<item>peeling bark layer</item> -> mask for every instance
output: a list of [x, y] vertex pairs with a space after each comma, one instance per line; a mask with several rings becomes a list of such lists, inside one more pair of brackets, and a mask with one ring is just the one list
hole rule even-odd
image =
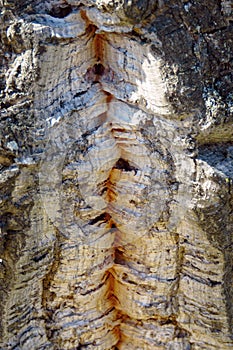
[[232, 51], [232, 7], [228, 1], [185, 2], [181, 1], [68, 1], [2, 2], [1, 101], [1, 172], [0, 176], [2, 216], [0, 254], [1, 349], [171, 349], [223, 349], [232, 349], [233, 296], [232, 283], [233, 182]]

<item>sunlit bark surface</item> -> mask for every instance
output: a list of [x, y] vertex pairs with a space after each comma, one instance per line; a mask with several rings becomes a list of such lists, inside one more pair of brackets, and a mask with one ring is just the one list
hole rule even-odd
[[1, 115], [0, 176], [1, 198], [0, 283], [0, 310], [1, 314], [0, 349], [20, 350], [113, 349], [219, 350], [232, 349], [233, 295], [233, 108], [232, 95], [233, 9], [230, 1], [135, 1], [84, 0], [50, 1], [35, 0], [14, 2], [1, 0]]

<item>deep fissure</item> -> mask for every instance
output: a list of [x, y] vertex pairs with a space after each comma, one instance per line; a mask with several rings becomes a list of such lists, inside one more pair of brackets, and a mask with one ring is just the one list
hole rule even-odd
[[[124, 249], [121, 245], [125, 243], [121, 239], [121, 235], [125, 234], [120, 227], [122, 225], [114, 220], [114, 212], [112, 212], [112, 207], [118, 195], [117, 191], [113, 190], [118, 186], [114, 185], [114, 172], [120, 172], [120, 174], [127, 173], [131, 173], [134, 177], [140, 169], [131, 164], [129, 160], [121, 155], [112, 168], [108, 177], [102, 185], [99, 192], [101, 196], [104, 196], [108, 204], [107, 210], [89, 221], [89, 225], [95, 225], [99, 226], [103, 224], [112, 229], [112, 233], [115, 237], [114, 242], [114, 262], [112, 267], [106, 271], [105, 275], [107, 275], [105, 283], [110, 280], [108, 293], [108, 297], [111, 301], [112, 307], [118, 311], [118, 317], [119, 325], [114, 327], [118, 334], [118, 342], [114, 345], [116, 350], [121, 341], [121, 332], [120, 325], [124, 317], [130, 318], [121, 307], [117, 296], [116, 283], [116, 276], [115, 269], [116, 265], [124, 266], [125, 264], [124, 250], [127, 249], [127, 245]], [[93, 43], [95, 54], [95, 58], [96, 62], [91, 69], [92, 74], [88, 76], [93, 78], [93, 83], [98, 83], [100, 86], [100, 90], [106, 94], [107, 115], [109, 111], [111, 102], [115, 100], [115, 98], [111, 93], [107, 92], [103, 89], [101, 81], [108, 72], [105, 70], [109, 63], [105, 61], [104, 52], [105, 54], [105, 38], [104, 34], [96, 34], [97, 27], [94, 30], [94, 36]], [[120, 126], [116, 127], [110, 121], [109, 126], [118, 148], [122, 154], [121, 135], [127, 132], [125, 128]], [[122, 281], [126, 281], [130, 284], [136, 285], [135, 281], [131, 281], [129, 276], [125, 273], [122, 276]], [[164, 324], [171, 322], [171, 316], [162, 318]], [[136, 205], [135, 201], [131, 200], [130, 202], [132, 205]], [[176, 324], [173, 316], [172, 323]], [[85, 14], [86, 22], [88, 19]], [[182, 329], [179, 330], [183, 334]]]
[[[124, 222], [119, 219], [118, 210], [123, 214], [124, 208], [117, 208], [117, 200], [118, 196], [124, 196], [121, 192], [121, 180], [126, 177], [127, 181], [131, 181], [139, 176], [143, 171], [137, 163], [134, 163], [134, 155], [128, 153], [132, 151], [127, 150], [128, 139], [134, 138], [133, 131], [126, 124], [125, 126], [111, 121], [111, 104], [119, 101], [113, 94], [105, 90], [102, 83], [108, 73], [108, 63], [105, 58], [105, 41], [106, 39], [104, 34], [96, 34], [97, 27], [89, 23], [85, 14], [83, 14], [87, 23], [87, 29], [91, 33], [93, 50], [95, 53], [95, 62], [87, 69], [85, 77], [90, 83], [99, 85], [99, 89], [105, 96], [106, 111], [104, 114], [103, 123], [107, 123], [109, 135], [114, 139], [119, 155], [109, 172], [108, 177], [102, 182], [98, 184], [98, 193], [105, 201], [107, 205], [103, 212], [89, 219], [87, 223], [90, 227], [100, 228], [105, 227], [106, 232], [110, 230], [111, 235], [114, 237], [112, 246], [113, 262], [112, 266], [107, 269], [101, 283], [95, 288], [90, 288], [83, 292], [80, 286], [76, 292], [80, 289], [80, 296], [84, 296], [96, 292], [104, 286], [108, 285], [108, 290], [105, 295], [110, 304], [108, 310], [116, 309], [118, 316], [117, 315], [118, 324], [112, 327], [117, 336], [116, 348], [120, 343], [122, 338], [121, 329], [121, 324], [125, 318], [131, 319], [118, 297], [118, 293], [125, 283], [136, 287], [137, 283], [127, 273], [123, 272], [121, 276], [121, 281], [118, 281], [118, 269], [127, 266], [125, 253], [127, 253], [127, 244], [131, 245], [132, 238], [128, 238]], [[136, 208], [138, 199], [134, 198], [129, 201], [131, 208]], [[171, 315], [162, 317], [165, 323], [170, 321]], [[85, 342], [80, 341], [80, 346], [89, 345]], [[91, 135], [91, 132], [86, 131], [85, 136]], [[49, 292], [48, 298], [50, 298], [54, 292]], [[49, 332], [55, 336], [56, 332], [52, 331]], [[140, 320], [134, 318], [135, 323]], [[127, 160], [127, 154], [131, 155]], [[130, 225], [130, 218], [127, 224]], [[46, 279], [49, 280], [49, 275]], [[58, 302], [57, 307], [60, 307]], [[69, 303], [67, 295], [67, 302]], [[107, 313], [105, 312], [102, 317]]]

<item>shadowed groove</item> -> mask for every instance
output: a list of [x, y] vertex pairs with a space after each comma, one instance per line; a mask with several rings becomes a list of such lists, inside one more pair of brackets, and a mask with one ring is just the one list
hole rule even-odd
[[[163, 290], [163, 283], [176, 283], [175, 276], [162, 278], [153, 275], [140, 259], [136, 262], [135, 252], [140, 244], [143, 235], [148, 235], [146, 231], [152, 226], [151, 222], [155, 221], [153, 209], [148, 223], [141, 220], [142, 215], [148, 215], [142, 210], [148, 210], [144, 203], [148, 200], [147, 188], [150, 183], [151, 163], [147, 153], [147, 148], [143, 143], [141, 133], [126, 121], [122, 122], [117, 115], [122, 113], [121, 109], [113, 109], [119, 102], [119, 98], [107, 90], [104, 82], [108, 81], [108, 75], [112, 74], [106, 54], [110, 46], [105, 34], [96, 33], [97, 27], [90, 23], [84, 11], [81, 16], [85, 19], [90, 44], [90, 50], [92, 57], [86, 70], [85, 80], [92, 85], [96, 85], [96, 93], [103, 97], [101, 113], [97, 117], [99, 127], [95, 126], [81, 134], [86, 143], [86, 151], [82, 153], [83, 170], [87, 162], [91, 164], [96, 156], [104, 163], [103, 151], [95, 141], [95, 135], [102, 142], [112, 140], [114, 154], [104, 179], [96, 185], [98, 193], [105, 203], [105, 208], [89, 215], [88, 212], [91, 208], [87, 202], [83, 212], [80, 216], [84, 222], [84, 234], [87, 238], [92, 232], [97, 233], [97, 237], [103, 238], [107, 235], [112, 237], [112, 243], [110, 247], [103, 247], [101, 251], [106, 251], [106, 257], [98, 267], [99, 272], [92, 273], [92, 279], [85, 279], [86, 285], [80, 280], [73, 296], [71, 292], [67, 290], [67, 295], [59, 295], [56, 291], [63, 282], [70, 289], [69, 277], [63, 281], [63, 269], [75, 279], [76, 274], [72, 261], [66, 263], [66, 256], [65, 249], [69, 248], [69, 242], [64, 242], [58, 262], [59, 267], [55, 274], [48, 274], [46, 278], [49, 283], [49, 290], [44, 306], [50, 310], [50, 319], [47, 319], [49, 340], [58, 344], [63, 343], [63, 327], [59, 331], [60, 318], [63, 312], [76, 320], [78, 326], [81, 322], [77, 313], [79, 303], [84, 304], [84, 309], [89, 323], [94, 325], [98, 318], [99, 326], [94, 326], [101, 328], [101, 320], [109, 317], [113, 324], [108, 337], [102, 339], [114, 339], [115, 346], [120, 348], [127, 338], [124, 332], [124, 323], [138, 322], [142, 319], [150, 319], [152, 314], [161, 312], [161, 317], [165, 320], [169, 320], [172, 313], [172, 304], [167, 308], [169, 292], [164, 296], [158, 294], [157, 301], [151, 300], [150, 294], [157, 288], [154, 284], [159, 282]], [[166, 186], [166, 174], [160, 165], [158, 176], [162, 176], [155, 188], [155, 200], [160, 200], [158, 193]], [[97, 345], [100, 339], [86, 340], [85, 330], [82, 330], [84, 339], [76, 340], [82, 346]], [[90, 179], [79, 167], [79, 179], [85, 179], [82, 192], [85, 200], [85, 190]], [[84, 263], [79, 256], [80, 272], [85, 261], [85, 249], [83, 255]], [[98, 254], [99, 247], [93, 250], [93, 257]], [[100, 164], [102, 173], [106, 172], [104, 165]], [[77, 247], [77, 256], [81, 255], [81, 248]], [[99, 315], [97, 319], [90, 316], [95, 313]], [[91, 155], [95, 148], [100, 151]], [[92, 172], [98, 171], [92, 165]], [[151, 274], [145, 281], [146, 273]], [[160, 206], [156, 214], [160, 215]], [[158, 316], [152, 317], [157, 322]], [[98, 303], [94, 309], [93, 303]], [[150, 279], [154, 280], [151, 286]], [[79, 94], [77, 98], [84, 96]], [[162, 311], [158, 311], [161, 306]], [[85, 271], [81, 275], [85, 275]]]

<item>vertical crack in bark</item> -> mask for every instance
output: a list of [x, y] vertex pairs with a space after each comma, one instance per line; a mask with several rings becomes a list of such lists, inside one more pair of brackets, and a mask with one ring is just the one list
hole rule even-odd
[[[112, 121], [112, 107], [118, 100], [114, 95], [104, 90], [102, 82], [110, 71], [106, 57], [106, 35], [97, 33], [97, 28], [90, 23], [84, 11], [81, 16], [85, 19], [87, 31], [92, 37], [92, 45], [94, 56], [91, 67], [87, 69], [86, 78], [91, 84], [98, 84], [98, 90], [105, 95], [106, 112], [103, 121], [107, 127], [109, 134], [114, 140], [119, 155], [104, 182], [98, 185], [98, 192], [107, 204], [105, 210], [95, 216], [89, 218], [86, 230], [91, 232], [92, 228], [105, 227], [106, 232], [110, 230], [110, 234], [114, 235], [112, 255], [113, 259], [104, 273], [101, 280], [94, 288], [82, 285], [82, 281], [72, 287], [71, 276], [67, 277], [66, 288], [66, 295], [60, 295], [59, 284], [63, 269], [68, 262], [67, 273], [75, 276], [72, 264], [67, 261], [68, 257], [61, 251], [73, 246], [78, 250], [77, 245], [72, 240], [64, 241], [63, 248], [59, 232], [54, 250], [54, 262], [43, 283], [43, 306], [46, 312], [48, 339], [58, 346], [66, 344], [66, 336], [59, 334], [60, 315], [65, 307], [70, 311], [63, 311], [72, 316], [84, 296], [92, 294], [94, 298], [98, 298], [98, 291], [106, 287], [105, 296], [105, 301], [101, 300], [96, 301], [102, 306], [103, 301], [108, 307], [100, 306], [100, 319], [112, 313], [113, 322], [112, 331], [115, 337], [115, 348], [133, 339], [130, 328], [134, 322], [139, 327], [143, 327], [143, 320], [146, 322], [151, 319], [155, 320], [161, 327], [172, 324], [174, 337], [187, 337], [187, 332], [180, 327], [176, 321], [172, 303], [168, 300], [169, 296], [164, 297], [158, 293], [158, 301], [150, 300], [150, 295], [157, 287], [152, 285], [147, 281], [140, 286], [136, 286], [143, 278], [147, 269], [143, 261], [137, 261], [138, 267], [134, 266], [138, 251], [135, 256], [134, 246], [138, 244], [132, 240], [137, 238], [140, 244], [140, 233], [142, 222], [139, 226], [139, 233], [135, 232], [128, 237], [128, 225], [136, 226], [132, 230], [137, 230], [137, 216], [141, 215], [137, 210], [137, 205], [141, 202], [140, 193], [136, 196], [130, 188], [142, 187], [146, 187], [150, 181], [151, 164], [143, 145], [138, 141], [138, 137], [129, 125]], [[80, 338], [76, 335], [79, 347], [97, 344], [95, 340], [87, 340], [81, 333]], [[144, 167], [149, 170], [140, 169], [140, 160], [132, 152], [136, 146], [144, 156]], [[166, 199], [165, 217], [158, 219], [167, 221], [169, 217], [169, 204], [171, 194], [170, 188], [166, 194], [170, 197]], [[119, 203], [131, 196], [126, 208], [129, 212], [126, 217], [123, 207], [119, 207]], [[163, 290], [163, 283], [170, 283], [169, 277], [163, 281], [154, 271], [155, 277]], [[162, 309], [161, 314], [154, 314], [156, 303], [161, 304]], [[166, 174], [165, 184], [169, 189], [173, 179], [168, 179]], [[177, 269], [177, 275], [170, 280], [177, 285], [179, 269]], [[165, 150], [161, 150], [161, 159], [168, 156]], [[132, 301], [129, 296], [129, 286], [133, 287]], [[123, 334], [125, 325], [129, 328], [129, 335]], [[145, 230], [150, 229], [152, 225], [144, 222]], [[141, 315], [143, 308], [150, 310], [146, 315]], [[141, 296], [146, 299], [145, 303], [140, 301]], [[147, 287], [152, 292], [146, 292]], [[77, 293], [77, 298], [71, 293]], [[134, 282], [137, 277], [140, 281]], [[172, 296], [174, 299], [175, 288]], [[81, 321], [77, 321], [77, 327]], [[127, 187], [131, 181], [131, 186]]]

